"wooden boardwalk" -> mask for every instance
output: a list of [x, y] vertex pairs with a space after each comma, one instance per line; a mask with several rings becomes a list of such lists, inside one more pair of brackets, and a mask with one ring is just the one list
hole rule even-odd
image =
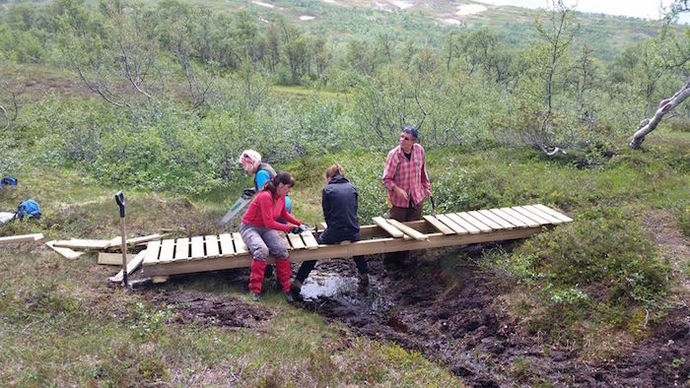
[[[355, 256], [463, 245], [467, 244], [525, 238], [540, 232], [542, 228], [573, 221], [570, 218], [551, 208], [538, 204], [508, 208], [492, 209], [435, 215], [425, 215], [423, 220], [401, 223], [394, 220], [374, 217], [374, 225], [361, 226], [362, 240], [354, 243], [333, 245], [318, 245], [314, 232], [305, 232], [299, 235], [286, 234], [291, 262], [301, 262], [307, 260], [327, 260]], [[138, 254], [143, 266], [143, 275], [147, 277], [165, 277], [169, 275], [250, 267], [251, 257], [238, 232], [217, 235], [197, 236], [189, 238], [168, 239], [149, 242], [146, 250]]]

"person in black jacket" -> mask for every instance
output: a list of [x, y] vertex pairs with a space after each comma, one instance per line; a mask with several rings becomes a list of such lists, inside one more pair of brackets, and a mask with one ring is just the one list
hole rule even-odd
[[[336, 244], [345, 241], [357, 241], [361, 239], [359, 222], [357, 213], [358, 209], [358, 194], [356, 189], [344, 176], [343, 170], [339, 163], [327, 168], [325, 176], [328, 182], [327, 186], [322, 190], [322, 207], [327, 227], [325, 231], [321, 233], [318, 239], [318, 244]], [[303, 262], [291, 284], [292, 292], [299, 294], [302, 284], [316, 264], [315, 260]], [[359, 292], [365, 292], [369, 284], [367, 260], [362, 256], [353, 257], [359, 273]]]

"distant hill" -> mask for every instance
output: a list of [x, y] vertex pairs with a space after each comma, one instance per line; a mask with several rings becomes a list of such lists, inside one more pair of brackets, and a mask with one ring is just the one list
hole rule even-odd
[[[515, 47], [522, 47], [534, 33], [534, 21], [543, 11], [511, 6], [497, 6], [482, 4], [466, 0], [451, 1], [435, 0], [186, 0], [180, 0], [187, 3], [205, 6], [217, 11], [237, 12], [243, 9], [266, 23], [279, 18], [292, 22], [315, 34], [329, 37], [331, 42], [337, 45], [353, 37], [373, 37], [385, 31], [393, 41], [413, 41], [421, 45], [440, 46], [445, 35], [452, 31], [467, 31], [485, 27], [490, 29]], [[577, 20], [581, 25], [581, 31], [574, 45], [587, 43], [594, 51], [596, 56], [603, 60], [610, 59], [626, 45], [656, 35], [660, 23], [634, 18], [576, 12]], [[0, 0], [0, 11], [14, 3], [25, 3], [44, 4], [51, 1], [39, 0]], [[97, 5], [98, 0], [85, 0], [89, 4]], [[143, 0], [152, 4], [158, 1]]]

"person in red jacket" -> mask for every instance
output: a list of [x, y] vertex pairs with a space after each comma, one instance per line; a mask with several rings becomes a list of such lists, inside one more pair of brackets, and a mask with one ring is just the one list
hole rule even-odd
[[[291, 271], [286, 242], [279, 232], [285, 232], [300, 233], [302, 222], [290, 214], [285, 207], [285, 197], [294, 185], [294, 178], [288, 173], [279, 173], [270, 181], [266, 183], [263, 189], [255, 196], [241, 220], [240, 233], [243, 240], [252, 255], [251, 272], [249, 282], [249, 289], [254, 298], [258, 300], [260, 293], [269, 254], [276, 258], [276, 276], [288, 300], [291, 301], [290, 286]], [[278, 217], [284, 219], [288, 224], [277, 222]]]

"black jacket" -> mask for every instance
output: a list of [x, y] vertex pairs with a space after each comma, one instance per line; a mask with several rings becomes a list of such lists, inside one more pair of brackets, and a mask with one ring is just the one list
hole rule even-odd
[[322, 192], [322, 207], [327, 228], [321, 235], [319, 239], [321, 243], [329, 244], [336, 243], [347, 240], [354, 241], [358, 241], [361, 239], [360, 232], [360, 227], [357, 214], [358, 208], [358, 194], [356, 189], [347, 179], [340, 175], [337, 175], [332, 178]]

